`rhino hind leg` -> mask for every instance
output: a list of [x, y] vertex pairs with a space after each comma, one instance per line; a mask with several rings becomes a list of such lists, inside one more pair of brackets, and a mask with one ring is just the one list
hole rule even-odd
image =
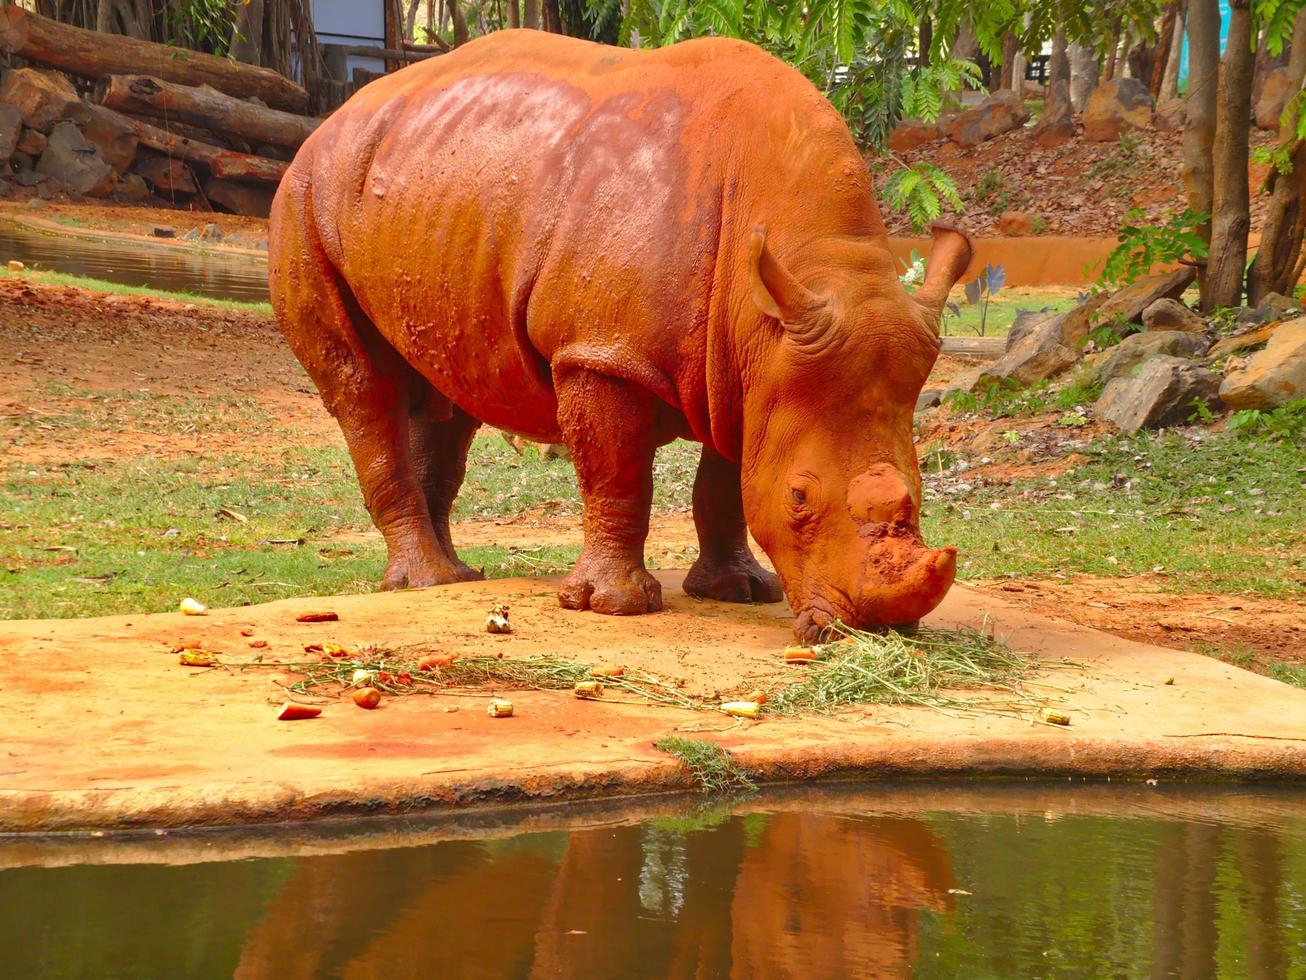
[[451, 538], [450, 519], [453, 504], [465, 477], [467, 455], [480, 422], [443, 398], [422, 377], [415, 380], [419, 391], [412, 407], [409, 422], [409, 443], [410, 455], [425, 497], [432, 526], [455, 581], [483, 580], [484, 573], [467, 565], [459, 559]]
[[563, 608], [588, 609], [609, 615], [637, 615], [662, 609], [661, 585], [645, 568], [643, 555], [653, 491], [652, 464], [659, 441], [659, 406], [653, 395], [631, 383], [584, 369], [572, 369], [554, 378], [559, 402], [558, 421], [576, 470], [583, 502], [583, 547], [574, 569], [566, 576], [558, 594]]
[[345, 438], [369, 515], [387, 543], [388, 560], [381, 586], [387, 589], [425, 586], [460, 580], [464, 574], [441, 541], [433, 526], [426, 496], [409, 453], [409, 419], [414, 371], [377, 331], [321, 249], [307, 205], [295, 199], [292, 187], [278, 221], [274, 221], [278, 258], [270, 276], [274, 306], [283, 335], [320, 392], [325, 406], [337, 420]]
[[740, 487], [740, 467], [704, 444], [693, 490], [693, 514], [701, 552], [684, 580], [684, 590], [691, 596], [734, 602], [779, 602], [783, 596], [778, 576], [764, 569], [749, 548]]

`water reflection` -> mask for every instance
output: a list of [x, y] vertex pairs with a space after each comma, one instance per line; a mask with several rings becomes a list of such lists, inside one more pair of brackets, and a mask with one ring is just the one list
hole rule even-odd
[[844, 799], [831, 809], [790, 807], [683, 817], [654, 817], [643, 822], [310, 856], [168, 866], [126, 865], [0, 870], [0, 938], [16, 976], [404, 977], [430, 975], [539, 977], [896, 976], [1299, 976], [1306, 972], [1306, 817], [1279, 817], [1260, 826], [1173, 817], [1061, 816], [1034, 811], [877, 813]]
[[30, 267], [90, 277], [123, 284], [250, 302], [268, 301], [267, 266], [265, 260], [253, 257], [187, 249], [166, 249], [45, 234], [7, 222], [0, 222], [0, 261], [20, 260]]

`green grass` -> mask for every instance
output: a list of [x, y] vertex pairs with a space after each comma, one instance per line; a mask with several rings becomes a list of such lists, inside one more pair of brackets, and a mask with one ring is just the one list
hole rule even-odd
[[168, 291], [151, 287], [127, 285], [78, 275], [31, 269], [15, 271], [0, 266], [0, 274], [7, 278], [24, 280], [43, 285], [76, 287], [92, 291], [121, 295], [147, 297], [180, 303], [200, 304], [229, 310], [250, 312], [272, 315], [270, 303], [231, 300], [193, 294], [183, 291]]
[[[1024, 290], [1017, 296], [999, 291], [989, 303], [984, 332], [984, 336], [1006, 336], [1020, 309], [1040, 311], [1047, 307], [1049, 312], [1062, 312], [1074, 308], [1077, 303], [1075, 294], [1064, 289], [1046, 291]], [[959, 289], [953, 291], [952, 300], [958, 304], [960, 316], [953, 315], [950, 310], [945, 310], [941, 328], [945, 336], [974, 336], [979, 334], [982, 304], [971, 305], [965, 302]]]
[[[174, 609], [182, 596], [192, 595], [210, 605], [234, 606], [300, 595], [369, 592], [377, 587], [385, 562], [384, 544], [371, 531], [348, 455], [342, 448], [324, 448], [129, 462], [82, 461], [49, 468], [11, 464], [4, 473], [5, 518], [0, 523], [0, 618], [72, 617]], [[513, 516], [540, 508], [552, 513], [579, 514], [579, 499], [573, 468], [566, 460], [543, 461], [533, 452], [518, 456], [501, 438], [477, 439], [468, 478], [455, 511], [455, 519]], [[579, 551], [575, 546], [529, 548], [474, 547], [460, 549], [463, 559], [492, 577], [556, 574], [569, 570]], [[679, 442], [660, 450], [657, 465], [660, 472], [655, 508], [666, 511], [687, 508], [698, 446]], [[141, 402], [169, 418], [187, 419], [185, 398], [165, 411], [147, 398]], [[27, 420], [4, 420], [24, 434]], [[220, 513], [222, 507], [247, 519], [243, 522]]]
[[756, 786], [727, 750], [711, 742], [685, 738], [681, 736], [666, 736], [654, 742], [654, 748], [673, 756], [681, 762], [705, 794], [722, 794], [741, 791], [751, 792], [756, 790]]
[[929, 542], [958, 546], [960, 578], [1114, 576], [1149, 574], [1159, 567], [1159, 582], [1173, 591], [1251, 592], [1271, 596], [1301, 596], [1306, 590], [1306, 458], [1301, 442], [1209, 435], [1196, 443], [1177, 433], [1106, 439], [1092, 446], [1090, 462], [1061, 478], [1002, 486], [980, 485], [951, 496], [944, 493], [926, 503], [923, 530]]

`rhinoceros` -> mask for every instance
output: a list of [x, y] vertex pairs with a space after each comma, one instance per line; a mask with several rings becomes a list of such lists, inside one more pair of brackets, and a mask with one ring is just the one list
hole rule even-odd
[[[420, 587], [481, 577], [455, 554], [448, 523], [474, 433], [481, 423], [570, 449], [583, 501], [583, 549], [557, 594], [563, 607], [624, 616], [661, 609], [661, 586], [644, 564], [656, 448], [680, 437], [703, 444], [691, 500], [700, 550], [683, 583], [689, 595], [737, 602], [789, 600], [799, 638], [810, 642], [835, 622], [869, 628], [914, 622], [940, 602], [955, 577], [955, 550], [926, 548], [919, 529], [920, 480], [911, 427], [914, 403], [939, 350], [938, 327], [947, 292], [970, 264], [971, 243], [954, 228], [936, 227], [926, 277], [914, 295], [901, 285], [866, 165], [839, 114], [801, 74], [745, 41], [709, 38], [653, 50], [625, 50], [535, 31], [502, 31], [368, 84], [313, 133], [295, 157], [275, 197], [269, 237], [271, 296], [281, 329], [343, 430], [368, 510], [388, 546], [384, 588]], [[748, 546], [750, 530], [779, 575], [764, 570]]]

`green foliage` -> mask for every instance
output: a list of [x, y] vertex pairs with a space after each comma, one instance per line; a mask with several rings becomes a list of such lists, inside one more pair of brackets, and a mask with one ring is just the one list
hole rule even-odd
[[753, 792], [757, 788], [727, 750], [711, 742], [677, 736], [666, 736], [654, 742], [654, 748], [673, 756], [685, 766], [705, 794], [712, 793], [721, 794], [740, 791]]
[[1111, 322], [1096, 325], [1089, 333], [1085, 341], [1085, 346], [1091, 342], [1096, 350], [1103, 350], [1119, 343], [1130, 330], [1130, 325], [1121, 315], [1117, 315]]
[[184, 0], [166, 7], [165, 21], [170, 43], [187, 49], [210, 51], [220, 56], [227, 54], [235, 26], [237, 5], [226, 0]]
[[1018, 415], [1036, 414], [1046, 410], [1050, 386], [1046, 380], [1027, 387], [1009, 379], [984, 386], [972, 392], [956, 391], [950, 393], [944, 400], [955, 412], [966, 414], [985, 414], [994, 418], [1000, 418]]
[[1187, 420], [1191, 423], [1198, 424], [1207, 424], [1214, 420], [1215, 416], [1210, 404], [1206, 399], [1199, 397], [1195, 397], [1191, 402], [1191, 410]]
[[1229, 431], [1240, 436], [1265, 436], [1300, 441], [1306, 438], [1306, 399], [1299, 399], [1270, 410], [1244, 409], [1231, 414], [1228, 425]]
[[1254, 161], [1260, 164], [1271, 164], [1279, 174], [1286, 176], [1292, 173], [1293, 168], [1291, 147], [1281, 144], [1274, 146], [1262, 146], [1254, 149], [1252, 155]]
[[1188, 209], [1161, 225], [1147, 225], [1145, 212], [1132, 208], [1125, 216], [1125, 222], [1118, 235], [1118, 245], [1106, 258], [1098, 283], [1105, 286], [1117, 286], [1131, 283], [1150, 273], [1155, 266], [1173, 263], [1187, 258], [1200, 259], [1208, 255], [1207, 244], [1197, 230], [1210, 216]]
[[986, 332], [989, 304], [992, 296], [999, 292], [1005, 283], [1005, 270], [1003, 266], [988, 264], [976, 279], [965, 284], [964, 291], [968, 304], [980, 306], [980, 318], [977, 330], [978, 336], [985, 336]]
[[963, 204], [952, 178], [943, 170], [935, 165], [920, 162], [891, 174], [885, 186], [885, 196], [890, 208], [907, 212], [915, 230], [919, 231], [941, 215], [943, 201], [956, 210], [962, 209]]

